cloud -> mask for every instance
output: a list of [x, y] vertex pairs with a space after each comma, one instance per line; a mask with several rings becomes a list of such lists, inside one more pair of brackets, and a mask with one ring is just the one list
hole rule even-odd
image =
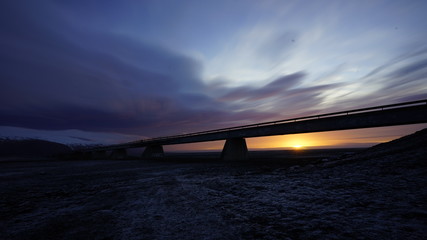
[[390, 64], [381, 66], [381, 72], [377, 72], [377, 74], [372, 74], [366, 79], [369, 81], [376, 81], [381, 85], [381, 89], [379, 89], [378, 93], [386, 94], [401, 98], [409, 98], [406, 96], [418, 96], [425, 95], [427, 88], [426, 81], [427, 83], [427, 53], [426, 49], [421, 49], [421, 50], [408, 53], [393, 60]]
[[[259, 84], [272, 77], [282, 73], [284, 64], [288, 63], [295, 54], [299, 44], [299, 32], [292, 30], [285, 30], [261, 21], [252, 26], [241, 29], [233, 34], [228, 42], [224, 45], [222, 49], [209, 59], [207, 59], [206, 75], [207, 77], [206, 81], [211, 81], [216, 78], [224, 76], [232, 81], [225, 83], [231, 87]], [[291, 70], [292, 71], [298, 71], [301, 69]]]
[[[226, 127], [247, 122], [260, 121], [278, 115], [274, 113], [260, 113], [259, 108], [236, 110], [235, 105], [220, 101], [206, 91], [206, 87], [201, 79], [202, 63], [192, 58], [163, 47], [107, 31], [101, 32], [71, 24], [43, 7], [35, 6], [34, 13], [28, 14], [26, 8], [13, 8], [17, 14], [7, 16], [8, 22], [16, 23], [9, 29], [2, 32], [1, 60], [5, 70], [1, 72], [0, 93], [0, 125], [54, 131], [69, 129], [78, 129], [88, 132], [110, 132], [149, 136], [158, 136]], [[253, 95], [250, 100], [254, 101], [270, 97], [277, 93], [279, 88], [286, 89], [296, 85], [303, 76], [302, 72], [277, 79], [260, 90], [252, 90]], [[224, 89], [224, 91], [236, 91], [233, 89]]]
[[299, 72], [283, 76], [260, 88], [242, 87], [231, 88], [228, 93], [224, 95], [221, 99], [227, 101], [231, 101], [235, 100], [244, 99], [251, 101], [261, 100], [266, 98], [273, 97], [280, 93], [285, 91], [301, 82], [305, 75], [303, 72]]
[[21, 9], [11, 5], [16, 14], [8, 15], [1, 26], [11, 26], [2, 30], [2, 41], [0, 61], [4, 64], [1, 73], [0, 92], [0, 125], [52, 130], [69, 129], [80, 129], [88, 131], [104, 131], [154, 135], [165, 134], [169, 129], [154, 129], [154, 125], [166, 127], [165, 122], [201, 121], [206, 123], [210, 113], [216, 116], [226, 115], [226, 109], [220, 110], [222, 104], [202, 93], [204, 86], [200, 79], [201, 63], [191, 58], [161, 47], [109, 32], [98, 32], [69, 25], [53, 14], [44, 15], [45, 11], [37, 7], [33, 10], [39, 14], [27, 14], [26, 7]]
[[265, 58], [265, 59], [273, 64], [277, 64], [277, 62], [283, 61], [290, 58], [292, 52], [295, 48], [298, 42], [299, 34], [295, 31], [288, 31], [278, 34], [271, 34], [272, 36], [267, 37], [263, 43], [262, 41], [255, 52], [256, 56]]
[[226, 93], [220, 98], [222, 101], [231, 102], [236, 106], [236, 109], [252, 111], [264, 117], [260, 121], [278, 120], [288, 118], [316, 114], [323, 108], [322, 104], [325, 98], [324, 93], [327, 91], [332, 91], [342, 85], [341, 83], [327, 84], [323, 84], [311, 86], [303, 86], [303, 82], [307, 75], [305, 72], [298, 72], [291, 74], [282, 76], [264, 86], [258, 87], [246, 87], [224, 88], [222, 92]]
[[401, 68], [400, 68], [392, 73], [390, 77], [396, 78], [407, 77], [409, 77], [408, 76], [421, 71], [425, 72], [427, 68], [427, 59], [422, 59], [422, 60], [415, 62], [412, 63]]
[[[245, 26], [242, 31], [229, 30], [235, 34], [229, 45], [212, 60], [201, 61], [176, 50], [147, 40], [139, 35], [130, 35], [116, 27], [100, 26], [101, 19], [96, 23], [84, 24], [87, 19], [94, 19], [99, 15], [89, 16], [79, 19], [79, 11], [71, 12], [64, 10], [64, 6], [41, 0], [36, 3], [27, 3], [4, 1], [0, 3], [0, 60], [2, 67], [0, 74], [0, 125], [55, 131], [67, 129], [79, 129], [88, 132], [110, 132], [151, 137], [204, 130], [313, 114], [368, 105], [385, 104], [402, 99], [413, 99], [426, 96], [425, 78], [427, 69], [426, 50], [421, 50], [407, 53], [379, 67], [370, 66], [371, 72], [359, 78], [344, 72], [349, 68], [369, 57], [359, 58], [368, 52], [350, 54], [337, 50], [365, 46], [370, 37], [360, 45], [360, 38], [354, 39], [350, 44], [332, 35], [325, 39], [328, 28], [323, 23], [306, 28], [306, 31], [292, 31], [271, 26], [266, 22]], [[204, 79], [205, 71], [229, 80], [214, 87], [205, 83], [212, 79]], [[343, 64], [349, 66], [336, 68], [331, 76], [325, 73]], [[327, 77], [319, 80], [318, 76], [323, 74]], [[219, 68], [225, 72], [216, 72]]]
[[375, 68], [372, 71], [353, 82], [343, 83], [332, 91], [324, 93], [329, 102], [327, 109], [331, 111], [338, 110], [346, 110], [343, 108], [339, 109], [338, 103], [342, 106], [347, 106], [347, 108], [357, 108], [396, 103], [425, 99], [427, 98], [427, 52], [426, 48], [414, 49], [398, 56]]

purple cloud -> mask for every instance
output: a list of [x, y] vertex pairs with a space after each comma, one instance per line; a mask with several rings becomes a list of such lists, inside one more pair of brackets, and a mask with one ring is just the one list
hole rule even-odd
[[286, 91], [290, 88], [297, 85], [305, 76], [304, 72], [299, 72], [288, 75], [283, 76], [264, 86], [260, 88], [242, 87], [237, 87], [228, 91], [222, 98], [224, 100], [234, 100], [245, 99], [250, 101], [254, 101], [263, 99], [275, 96], [280, 93]]
[[[75, 29], [59, 20], [46, 24], [50, 17], [55, 18], [36, 6], [34, 10], [40, 15], [29, 14], [26, 8], [20, 8], [11, 4], [3, 9], [12, 10], [15, 14], [1, 15], [9, 21], [2, 21], [2, 43], [0, 60], [5, 70], [0, 72], [0, 102], [0, 125], [52, 130], [65, 129], [80, 129], [90, 131], [106, 131], [157, 135], [167, 132], [169, 129], [154, 129], [153, 126], [162, 126], [162, 122], [180, 122], [207, 119], [205, 115], [212, 113], [216, 116], [225, 115], [226, 109], [219, 111], [222, 104], [202, 93], [203, 84], [200, 79], [201, 64], [193, 59], [160, 47], [147, 44], [120, 35], [109, 33], [97, 33]], [[62, 26], [49, 28], [52, 24]]]
[[[292, 74], [281, 76], [261, 87], [244, 86], [236, 87], [217, 86], [212, 92], [202, 79], [203, 62], [180, 52], [123, 33], [107, 26], [97, 28], [93, 24], [81, 25], [76, 13], [69, 15], [60, 5], [41, 0], [36, 2], [4, 1], [0, 3], [0, 61], [2, 68], [0, 72], [0, 125], [49, 130], [77, 129], [95, 132], [110, 132], [150, 136], [158, 136], [212, 129], [313, 114], [323, 111], [339, 110], [333, 104], [323, 105], [328, 91], [346, 87], [348, 83], [320, 84], [306, 84], [311, 69], [303, 69]], [[381, 104], [400, 99], [409, 94], [425, 98], [425, 89], [418, 87], [425, 79], [427, 71], [427, 60], [424, 50], [402, 56], [374, 70], [359, 81], [367, 84], [376, 83], [381, 86], [370, 94], [372, 100], [357, 96], [359, 89], [353, 90], [356, 96], [340, 101], [340, 106], [355, 107], [361, 102], [368, 104]], [[296, 32], [284, 31], [254, 51], [262, 58], [272, 62], [287, 58], [295, 52], [294, 41], [297, 36]], [[92, 3], [90, 9], [96, 9], [97, 5]]]

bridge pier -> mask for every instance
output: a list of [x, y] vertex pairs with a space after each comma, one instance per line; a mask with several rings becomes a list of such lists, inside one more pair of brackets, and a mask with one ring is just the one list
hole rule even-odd
[[81, 150], [83, 158], [90, 158], [92, 153], [89, 151], [97, 151], [104, 150], [109, 151], [113, 150], [112, 157], [121, 159], [126, 157], [126, 148], [135, 148], [146, 147], [142, 157], [153, 158], [164, 156], [162, 145], [167, 145], [214, 141], [226, 139], [222, 153], [221, 158], [225, 160], [243, 160], [248, 158], [248, 153], [245, 138], [303, 133], [332, 131], [367, 128], [393, 126], [423, 123], [427, 123], [427, 99], [423, 100], [358, 109], [289, 119], [220, 129], [158, 138], [148, 139], [132, 142], [107, 146], [85, 149]]
[[122, 148], [123, 149], [117, 149], [113, 150], [110, 156], [110, 158], [119, 160], [124, 159], [127, 157], [126, 149]]
[[163, 146], [161, 145], [150, 145], [146, 147], [142, 155], [142, 158], [160, 158], [164, 157], [164, 153]]
[[226, 161], [233, 160], [235, 161], [246, 160], [248, 159], [248, 151], [245, 139], [243, 138], [231, 138], [226, 140], [223, 150], [221, 154], [221, 159]]

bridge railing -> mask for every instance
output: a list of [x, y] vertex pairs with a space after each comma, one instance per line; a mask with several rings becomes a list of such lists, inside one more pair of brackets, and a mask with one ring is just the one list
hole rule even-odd
[[146, 139], [132, 142], [127, 144], [149, 142], [163, 140], [178, 138], [194, 136], [203, 135], [211, 133], [217, 133], [250, 128], [280, 124], [292, 122], [303, 121], [315, 119], [325, 118], [345, 115], [349, 115], [366, 112], [384, 110], [395, 108], [407, 107], [411, 106], [427, 104], [427, 99], [421, 100], [402, 103], [386, 105], [350, 110], [317, 115], [307, 116], [274, 121], [265, 122], [253, 124], [245, 125], [234, 127], [223, 128], [191, 133], [182, 134], [169, 136]]
[[[110, 145], [109, 148], [113, 147], [114, 148], [126, 147], [134, 145], [172, 139], [202, 135], [214, 133], [218, 133], [236, 130], [246, 129], [287, 123], [302, 121], [334, 117], [348, 115], [357, 114], [367, 112], [388, 110], [390, 109], [407, 107], [419, 105], [427, 105], [427, 99], [422, 100], [400, 103], [396, 104], [384, 105], [366, 108], [357, 109], [316, 115], [286, 119], [282, 120], [272, 121], [253, 124], [245, 125], [234, 127], [223, 128], [191, 133], [160, 137], [146, 139], [120, 144]], [[93, 149], [100, 149], [108, 147], [106, 146], [102, 147], [97, 147]]]

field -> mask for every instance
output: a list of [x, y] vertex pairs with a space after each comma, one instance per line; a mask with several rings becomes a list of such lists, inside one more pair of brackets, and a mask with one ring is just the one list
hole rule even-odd
[[426, 166], [422, 151], [409, 156], [404, 150], [398, 153], [377, 155], [378, 151], [362, 151], [355, 154], [355, 150], [320, 150], [295, 152], [289, 151], [252, 152], [251, 156], [253, 160], [245, 162], [223, 162], [216, 160], [216, 153], [206, 154], [174, 154], [162, 161], [127, 160], [123, 161], [104, 160], [44, 161], [0, 161], [0, 225], [1, 239], [400, 239], [424, 239], [427, 234], [427, 189]]

